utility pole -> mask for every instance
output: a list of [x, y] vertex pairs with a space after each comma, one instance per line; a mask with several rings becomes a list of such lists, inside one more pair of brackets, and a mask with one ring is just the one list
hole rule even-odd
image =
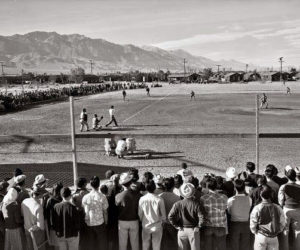
[[281, 57], [279, 58], [280, 68], [280, 81], [284, 80], [282, 78], [282, 65], [284, 61], [283, 62], [283, 57]]
[[246, 64], [246, 74], [248, 71], [248, 66], [250, 65]]
[[[5, 82], [4, 73], [4, 68], [5, 66], [4, 61], [0, 61], [1, 68], [2, 72], [2, 82], [3, 86]], [[5, 94], [7, 94], [7, 83], [5, 86]]]
[[184, 65], [184, 80], [186, 83], [186, 64], [187, 62], [185, 58], [184, 59], [184, 63], [183, 61]]
[[22, 68], [21, 73], [21, 82], [22, 90], [22, 94], [24, 94], [24, 88], [23, 77], [24, 71]]
[[94, 63], [92, 59], [89, 60], [90, 63], [91, 75], [93, 74], [93, 67]]
[[221, 65], [215, 65], [218, 67], [217, 72], [218, 74], [219, 72], [220, 66], [223, 66]]

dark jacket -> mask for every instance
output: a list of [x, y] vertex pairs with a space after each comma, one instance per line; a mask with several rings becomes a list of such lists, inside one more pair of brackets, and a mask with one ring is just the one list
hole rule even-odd
[[203, 223], [205, 210], [201, 202], [195, 199], [195, 198], [192, 198], [188, 199], [184, 199], [176, 202], [173, 206], [168, 216], [168, 218], [170, 222], [174, 227], [187, 228], [191, 228], [200, 227]]
[[69, 202], [64, 201], [59, 203], [54, 206], [54, 229], [58, 237], [63, 237], [67, 238], [74, 237], [78, 236], [78, 235], [80, 228], [80, 220], [81, 222], [80, 214], [78, 210], [74, 205]]

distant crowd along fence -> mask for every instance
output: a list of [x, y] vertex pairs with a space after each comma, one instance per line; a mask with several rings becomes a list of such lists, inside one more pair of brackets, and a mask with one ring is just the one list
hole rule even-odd
[[77, 160], [77, 155], [78, 151], [77, 148], [76, 139], [89, 138], [113, 138], [133, 137], [137, 139], [142, 138], [142, 139], [149, 138], [189, 138], [193, 139], [198, 138], [216, 138], [214, 139], [223, 138], [251, 138], [255, 139], [256, 157], [256, 161], [257, 171], [259, 174], [259, 153], [260, 139], [267, 138], [300, 138], [300, 133], [259, 133], [259, 112], [260, 100], [259, 95], [255, 95], [255, 110], [256, 108], [255, 117], [255, 133], [224, 133], [180, 134], [175, 133], [165, 134], [167, 133], [159, 134], [154, 134], [148, 133], [140, 134], [126, 134], [110, 133], [84, 133], [76, 134], [75, 129], [74, 107], [74, 103], [73, 96], [69, 97], [70, 105], [70, 115], [71, 127], [70, 134], [36, 134], [31, 136], [29, 135], [14, 135], [6, 136], [4, 135], [0, 137], [0, 143], [6, 143], [23, 142], [24, 146], [23, 153], [26, 151], [26, 147], [31, 143], [32, 137], [36, 140], [43, 140], [50, 141], [62, 139], [63, 140], [71, 140], [71, 151], [62, 151], [61, 153], [72, 153], [73, 177], [74, 184], [78, 177]]

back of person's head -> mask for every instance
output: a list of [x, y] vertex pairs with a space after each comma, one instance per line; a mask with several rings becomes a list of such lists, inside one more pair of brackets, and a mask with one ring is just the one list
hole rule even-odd
[[143, 182], [146, 182], [144, 183], [151, 181], [149, 180], [153, 180], [154, 176], [151, 172], [145, 172], [143, 176]]
[[163, 188], [166, 189], [164, 190], [169, 192], [173, 190], [175, 184], [174, 182], [174, 178], [172, 177], [168, 178], [165, 178], [163, 182]]
[[187, 164], [186, 163], [182, 163], [181, 165], [182, 169], [187, 169]]
[[111, 177], [112, 176], [116, 173], [112, 170], [107, 170], [105, 173], [105, 177], [106, 179], [110, 179]]
[[53, 185], [53, 196], [56, 197], [60, 197], [60, 192], [63, 187], [63, 184], [60, 182], [59, 182]]
[[207, 188], [213, 191], [216, 190], [217, 186], [217, 182], [215, 178], [210, 178], [207, 182]]
[[111, 106], [111, 109], [114, 109], [114, 106]]
[[224, 182], [224, 178], [221, 176], [216, 176], [215, 179], [216, 179], [217, 185], [216, 189], [219, 190], [223, 190]]
[[85, 187], [87, 183], [87, 179], [83, 177], [79, 177], [76, 181], [76, 186], [79, 188], [84, 188]]
[[178, 188], [183, 184], [183, 180], [182, 176], [177, 174], [177, 175], [174, 176], [174, 184], [176, 188]]
[[62, 197], [62, 198], [67, 199], [71, 197], [71, 191], [69, 187], [63, 187], [60, 192], [60, 193]]
[[97, 114], [94, 114], [94, 117], [97, 117]]
[[260, 186], [266, 185], [267, 183], [266, 177], [263, 175], [259, 176], [258, 175], [257, 181], [257, 185]]
[[129, 174], [133, 176], [132, 182], [137, 182], [139, 179], [139, 173], [138, 169], [134, 168], [132, 168], [129, 170]]
[[246, 170], [247, 170], [252, 173], [255, 171], [255, 164], [252, 162], [247, 162], [246, 165]]
[[265, 176], [268, 178], [272, 178], [274, 176], [275, 172], [275, 166], [271, 164], [270, 164], [266, 166], [265, 172]]
[[291, 181], [296, 181], [296, 172], [292, 167], [288, 166], [286, 166], [284, 172], [286, 177]]
[[272, 190], [269, 186], [265, 185], [267, 186], [263, 186], [262, 190], [260, 194], [261, 198], [265, 200], [270, 200], [272, 197]]
[[20, 168], [16, 168], [14, 172], [14, 177], [16, 177], [20, 175], [23, 175], [23, 172]]
[[98, 189], [100, 185], [100, 180], [98, 176], [95, 176], [91, 178], [90, 183], [91, 187], [95, 189]]
[[83, 112], [86, 112], [86, 108], [83, 108]]
[[199, 187], [199, 179], [193, 176], [188, 176], [185, 180], [186, 183], [190, 183], [193, 184], [196, 189]]
[[155, 191], [156, 187], [155, 182], [152, 180], [151, 180], [145, 184], [145, 187], [146, 191], [150, 192], [148, 193], [153, 193]]
[[100, 192], [105, 195], [109, 194], [108, 193], [108, 187], [106, 185], [102, 185], [101, 187], [100, 185]]
[[236, 189], [238, 193], [242, 193], [245, 192], [245, 183], [244, 181], [240, 179], [236, 179], [234, 182], [235, 189]]

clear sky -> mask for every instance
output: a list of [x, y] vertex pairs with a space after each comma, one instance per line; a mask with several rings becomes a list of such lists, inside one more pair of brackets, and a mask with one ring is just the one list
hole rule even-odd
[[123, 44], [148, 45], [154, 45], [166, 49], [184, 49], [196, 55], [203, 56], [216, 60], [223, 59], [233, 59], [255, 64], [278, 67], [278, 57], [283, 56], [286, 65], [300, 66], [300, 0], [294, 0], [0, 0], [0, 35], [11, 35], [17, 33], [22, 34], [33, 31], [54, 31], [64, 34], [78, 33], [94, 38], [102, 38], [112, 42]]

